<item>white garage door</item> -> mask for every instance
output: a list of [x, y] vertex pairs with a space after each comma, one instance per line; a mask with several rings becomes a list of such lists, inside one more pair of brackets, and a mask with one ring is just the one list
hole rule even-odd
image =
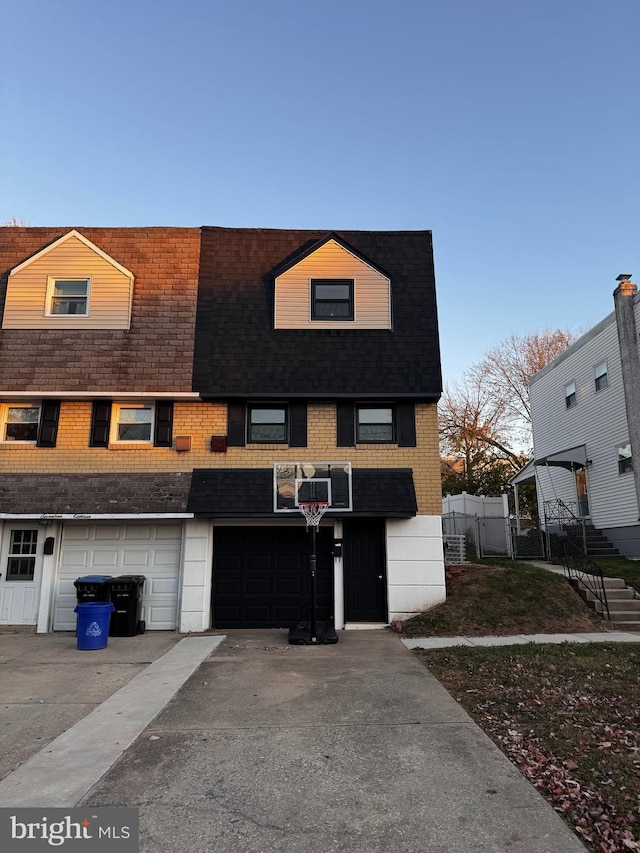
[[75, 630], [76, 620], [74, 609], [76, 602], [75, 579], [85, 575], [143, 575], [147, 578], [143, 590], [142, 617], [148, 630], [172, 630], [176, 628], [180, 558], [181, 524], [140, 525], [136, 524], [74, 525], [69, 524], [64, 527], [56, 587], [53, 630]]

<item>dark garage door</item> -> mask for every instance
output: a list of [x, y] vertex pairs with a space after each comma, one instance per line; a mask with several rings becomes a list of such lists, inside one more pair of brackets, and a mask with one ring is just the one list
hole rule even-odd
[[[289, 628], [304, 616], [312, 598], [309, 568], [310, 536], [304, 528], [268, 527], [216, 528], [214, 535], [213, 597], [212, 602], [214, 628]], [[317, 537], [317, 601], [323, 615], [333, 618], [333, 560], [331, 553], [333, 528], [320, 528]]]

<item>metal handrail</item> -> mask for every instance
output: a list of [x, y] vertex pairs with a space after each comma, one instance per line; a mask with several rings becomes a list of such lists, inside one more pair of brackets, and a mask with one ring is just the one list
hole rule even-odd
[[600, 603], [602, 607], [602, 617], [606, 613], [606, 618], [610, 621], [610, 615], [604, 581], [604, 575], [600, 566], [584, 554], [570, 553], [569, 543], [564, 543], [563, 552], [563, 565], [566, 578], [570, 581], [574, 579], [582, 584]]
[[558, 524], [562, 529], [563, 533], [571, 538], [572, 531], [576, 528], [579, 528], [582, 542], [582, 553], [586, 555], [587, 551], [586, 526], [584, 517], [577, 516], [570, 507], [570, 506], [560, 499], [544, 501], [545, 527], [547, 535], [547, 542], [550, 547], [550, 528], [552, 524]]

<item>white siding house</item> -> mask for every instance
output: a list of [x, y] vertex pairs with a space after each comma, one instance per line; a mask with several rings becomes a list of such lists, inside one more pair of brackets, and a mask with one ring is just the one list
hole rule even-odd
[[[628, 420], [628, 397], [623, 369], [625, 347], [620, 338], [617, 312], [612, 312], [530, 380], [530, 392], [535, 464], [528, 470], [529, 480], [534, 471], [542, 522], [550, 502], [561, 500], [576, 516], [586, 518], [607, 536], [622, 553], [628, 556], [640, 556], [640, 531], [638, 506], [631, 450], [630, 427]], [[634, 290], [619, 297], [619, 287], [615, 299], [627, 299], [636, 323], [640, 322], [640, 302], [634, 286], [624, 282]], [[524, 482], [526, 475], [523, 470], [521, 478], [515, 477], [513, 482]], [[633, 342], [637, 352], [638, 343], [636, 334]]]

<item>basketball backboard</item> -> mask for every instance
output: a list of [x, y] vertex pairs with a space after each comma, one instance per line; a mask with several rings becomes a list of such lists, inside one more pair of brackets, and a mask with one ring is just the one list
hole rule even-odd
[[274, 464], [274, 512], [283, 513], [298, 513], [299, 502], [320, 502], [329, 504], [329, 512], [352, 512], [352, 479], [351, 462], [282, 462]]

